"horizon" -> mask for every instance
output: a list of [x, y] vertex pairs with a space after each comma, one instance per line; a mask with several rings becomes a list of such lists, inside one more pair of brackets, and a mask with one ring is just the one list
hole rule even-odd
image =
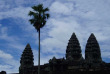
[[105, 0], [82, 0], [84, 1], [78, 0], [45, 0], [26, 0], [28, 1], [20, 0], [15, 0], [17, 1], [11, 0], [0, 0], [0, 69], [7, 72], [8, 73], [15, 73], [19, 71], [20, 61], [21, 55], [27, 44], [29, 43], [33, 51], [34, 57], [34, 65], [38, 65], [38, 34], [34, 27], [30, 24], [29, 19], [32, 17], [28, 16], [28, 14], [32, 9], [31, 7], [35, 5], [42, 4], [43, 4], [45, 9], [47, 7], [51, 10], [49, 11], [50, 17], [47, 21], [46, 25], [41, 29], [41, 64], [48, 63], [49, 59], [51, 59], [55, 56], [57, 58], [61, 58], [65, 57], [66, 49], [69, 40], [73, 32], [75, 33], [79, 41], [81, 48], [83, 57], [85, 58], [85, 47], [88, 39], [91, 33], [95, 33], [94, 34], [98, 42], [100, 47], [102, 60], [108, 63], [110, 63], [110, 32], [109, 34], [110, 28], [110, 16], [108, 16], [110, 12], [110, 2], [109, 0], [103, 1]]

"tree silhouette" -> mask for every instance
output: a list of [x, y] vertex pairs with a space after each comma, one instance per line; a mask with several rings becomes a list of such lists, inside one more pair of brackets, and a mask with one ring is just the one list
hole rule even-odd
[[39, 37], [38, 36], [39, 40], [39, 46], [38, 59], [38, 74], [40, 74], [40, 28], [44, 27], [44, 25], [45, 25], [47, 20], [49, 17], [49, 13], [46, 12], [50, 10], [47, 8], [43, 8], [43, 4], [38, 4], [40, 5], [34, 6], [32, 7], [33, 11], [30, 11], [28, 15], [33, 17], [32, 18], [32, 19], [29, 20], [32, 25], [34, 26], [38, 33]]

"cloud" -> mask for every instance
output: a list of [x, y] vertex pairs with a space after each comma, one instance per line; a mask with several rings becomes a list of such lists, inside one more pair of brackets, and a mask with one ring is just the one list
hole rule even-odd
[[[49, 57], [51, 56], [46, 56], [46, 59], [45, 56], [43, 53], [40, 53], [41, 57], [40, 55], [40, 64], [43, 65], [44, 63], [48, 63]], [[34, 65], [38, 65], [38, 51], [34, 49], [33, 48], [34, 60]]]
[[10, 46], [10, 47], [15, 49], [18, 50], [23, 50], [25, 46], [26, 45], [21, 44], [18, 42], [13, 42], [15, 43], [11, 43], [7, 45]]
[[[21, 50], [25, 49], [24, 48], [23, 44], [20, 43], [21, 40], [19, 40], [21, 39], [13, 35], [11, 37], [9, 34], [9, 28], [6, 26], [1, 25], [0, 28], [0, 35], [1, 33], [0, 37], [0, 41], [4, 43], [0, 45], [6, 46], [3, 48], [1, 46], [0, 55], [1, 61], [0, 59], [1, 65], [0, 66], [1, 70], [0, 71], [3, 70], [9, 72], [7, 73], [11, 72], [9, 73], [14, 72], [18, 72], [19, 64], [19, 62], [17, 58], [21, 58], [17, 56], [19, 55], [18, 54], [22, 51]], [[16, 56], [18, 57], [15, 57]]]
[[[20, 64], [17, 62], [19, 61], [16, 61], [12, 55], [1, 50], [0, 51], [0, 60], [1, 58], [0, 62], [2, 62], [0, 66], [1, 70], [0, 71], [4, 70], [3, 71], [6, 70], [4, 71], [11, 72], [13, 71], [11, 69], [16, 70], [13, 72], [16, 72], [19, 66], [18, 65]], [[17, 63], [18, 63], [17, 65], [16, 63]]]
[[[106, 43], [107, 39], [108, 41], [110, 36], [109, 29], [110, 27], [108, 23], [110, 22], [105, 22], [105, 14], [109, 14], [107, 11], [108, 9], [108, 5], [106, 5], [102, 0], [101, 3], [96, 2], [92, 1], [90, 2], [85, 0], [82, 4], [81, 2], [83, 1], [76, 1], [76, 4], [73, 3], [73, 4], [69, 2], [65, 3], [58, 1], [53, 2], [51, 6], [50, 7], [51, 16], [52, 16], [48, 21], [50, 22], [46, 24], [48, 25], [46, 26], [51, 26], [53, 27], [49, 30], [48, 35], [49, 37], [44, 39], [41, 43], [43, 51], [42, 49], [43, 54], [44, 53], [58, 53], [62, 54], [62, 57], [65, 53], [66, 48], [69, 38], [70, 38], [72, 33], [75, 32], [78, 38], [82, 48], [83, 55], [84, 57], [85, 48], [86, 42], [87, 44], [87, 40], [92, 32], [93, 33], [94, 33], [96, 37], [99, 42], [99, 44], [104, 43]], [[107, 8], [106, 8], [102, 11], [99, 7], [103, 8], [104, 7], [99, 5], [103, 5], [107, 6]], [[103, 54], [107, 52], [102, 52], [102, 55], [107, 57], [110, 55], [105, 55]], [[99, 15], [100, 10], [102, 13], [103, 11], [104, 15], [101, 16], [101, 12]], [[108, 46], [109, 47], [105, 50], [109, 50], [110, 47]], [[94, 3], [96, 7], [93, 7]], [[65, 52], [60, 52], [60, 51], [64, 51]], [[69, 7], [66, 5], [70, 5]], [[90, 5], [88, 4], [89, 2], [90, 4]], [[103, 47], [102, 50], [104, 50]], [[73, 8], [75, 7], [76, 9]]]
[[8, 28], [3, 26], [2, 24], [0, 27], [0, 32], [1, 36], [0, 34], [0, 39], [8, 41], [13, 41], [13, 38], [12, 38], [8, 36]]
[[[22, 6], [14, 8], [13, 8], [7, 11], [2, 12], [1, 10], [0, 15], [0, 20], [7, 18], [18, 18], [27, 19], [28, 17], [28, 12], [32, 9], [29, 7], [20, 7]], [[24, 13], [24, 11], [25, 11], [25, 12]]]
[[73, 8], [73, 3], [65, 3], [63, 4], [57, 1], [55, 2], [51, 5], [50, 10], [51, 12], [59, 14], [59, 13], [62, 14], [67, 15], [71, 15]]
[[32, 1], [28, 0], [27, 1], [23, 0], [15, 0], [17, 1], [13, 0], [8, 1], [10, 0], [0, 0], [0, 6], [1, 4], [0, 9], [0, 11], [6, 11], [11, 9], [14, 8], [21, 6], [26, 7], [30, 6], [31, 7], [33, 5], [37, 5], [38, 3], [38, 1], [36, 0], [30, 0]]
[[[110, 17], [108, 16], [110, 12], [110, 2], [106, 0], [107, 1], [101, 0], [82, 0], [84, 1], [78, 0], [54, 0], [48, 1], [40, 0], [32, 0], [31, 4], [30, 1], [30, 0], [27, 1], [23, 0], [15, 0], [17, 1], [9, 0], [0, 0], [0, 6], [1, 4], [0, 11], [0, 20], [11, 18], [15, 19], [11, 21], [16, 22], [15, 26], [16, 25], [20, 25], [18, 26], [22, 29], [22, 33], [19, 35], [15, 36], [15, 34], [14, 34], [10, 36], [9, 34], [9, 30], [8, 26], [6, 27], [1, 24], [0, 27], [0, 39], [6, 41], [7, 43], [6, 45], [8, 49], [12, 49], [12, 52], [15, 52], [15, 49], [24, 49], [24, 45], [25, 45], [27, 41], [32, 43], [32, 46], [36, 46], [33, 44], [38, 41], [37, 37], [38, 35], [34, 29], [34, 27], [28, 22], [29, 16], [28, 18], [28, 13], [31, 9], [32, 8], [28, 6], [31, 5], [39, 3], [44, 3], [44, 6], [48, 6], [50, 10], [50, 14], [51, 16], [47, 22], [46, 26], [41, 30], [41, 64], [47, 63], [49, 59], [50, 59], [54, 56], [56, 56], [58, 58], [65, 56], [66, 51], [66, 47], [71, 36], [73, 32], [75, 32], [77, 36], [81, 46], [82, 50], [82, 54], [84, 57], [85, 47], [85, 46], [89, 37], [91, 33], [94, 33], [99, 43], [101, 48], [102, 54], [103, 59], [108, 58], [109, 58], [109, 48], [110, 48], [109, 44], [110, 38], [109, 40], [110, 34], [110, 20], [109, 22]], [[14, 57], [16, 56], [11, 54], [4, 52], [6, 51], [2, 51], [6, 57], [4, 58], [3, 62], [4, 60], [6, 64], [0, 65], [0, 67], [9, 72], [14, 72], [12, 71], [18, 72], [19, 64], [19, 63], [18, 59], [16, 61], [15, 58], [19, 58], [21, 57]], [[38, 58], [38, 50], [32, 47], [34, 55], [35, 60], [34, 61], [35, 65], [37, 65], [38, 61], [37, 56]], [[21, 54], [21, 50], [17, 52]], [[9, 60], [6, 60], [5, 58], [9, 58]], [[11, 26], [7, 23], [6, 25], [7, 25]], [[39, 44], [37, 43], [36, 43], [37, 45]], [[18, 63], [17, 65], [15, 64]], [[46, 59], [45, 57], [46, 55]]]
[[[42, 49], [46, 48], [48, 49], [42, 51], [44, 52], [44, 51], [52, 53], [52, 52], [55, 53], [53, 52], [57, 53], [59, 53], [57, 52], [61, 53], [63, 52], [58, 52], [60, 51], [58, 50], [63, 50], [64, 51], [63, 54], [64, 53], [66, 48], [67, 44], [68, 41], [70, 36], [71, 36], [72, 32], [75, 32], [76, 30], [79, 26], [80, 25], [76, 22], [72, 20], [71, 21], [68, 19], [64, 18], [61, 20], [57, 18], [58, 19], [51, 19], [50, 22], [51, 24], [47, 23], [50, 24], [48, 26], [52, 24], [54, 27], [53, 27], [51, 31], [49, 31], [49, 34], [48, 32], [50, 38], [45, 39], [40, 43], [42, 43], [42, 47], [45, 47]], [[56, 50], [54, 50], [55, 47]], [[69, 32], [68, 30], [69, 28]]]
[[12, 59], [14, 57], [12, 56], [11, 55], [0, 50], [0, 58], [8, 59]]
[[8, 65], [0, 65], [1, 70], [0, 71], [5, 71], [3, 70], [7, 71], [8, 70], [9, 71], [11, 67], [12, 69], [12, 66]]
[[[40, 59], [40, 64], [43, 65], [47, 63], [49, 63], [49, 59], [51, 59], [55, 56], [57, 58], [63, 58], [62, 55], [60, 55], [56, 53], [52, 54], [48, 53], [43, 53], [41, 50], [40, 56], [41, 54]], [[38, 50], [33, 49], [34, 59], [34, 65], [38, 65]]]
[[8, 30], [9, 30], [8, 27], [1, 25], [0, 28], [0, 32], [1, 36], [0, 34], [0, 40], [4, 40], [9, 42], [13, 42], [17, 40], [18, 38], [13, 36], [9, 36], [8, 33], [9, 33]]
[[0, 31], [1, 35], [6, 36], [7, 34], [7, 32], [8, 28], [6, 27], [2, 27], [2, 24], [0, 24]]

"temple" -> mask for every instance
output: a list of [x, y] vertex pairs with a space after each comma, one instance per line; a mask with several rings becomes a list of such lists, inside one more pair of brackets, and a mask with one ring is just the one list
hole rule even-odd
[[[40, 74], [77, 74], [77, 72], [82, 73], [88, 74], [88, 72], [97, 72], [101, 71], [105, 73], [110, 73], [110, 63], [106, 63], [102, 60], [101, 55], [100, 47], [96, 38], [93, 33], [90, 36], [87, 41], [87, 43], [85, 49], [85, 59], [83, 58], [81, 49], [80, 44], [75, 34], [74, 32], [69, 40], [66, 50], [65, 58], [62, 58], [58, 59], [55, 57], [53, 57], [53, 58], [49, 60], [49, 62], [45, 64], [40, 66]], [[19, 71], [19, 74], [38, 74], [38, 66], [34, 66], [33, 57], [33, 53], [29, 44], [28, 43], [24, 50], [22, 55], [21, 56]]]
[[33, 54], [33, 53], [31, 49], [30, 44], [27, 44], [27, 45], [24, 50], [22, 55], [21, 56], [20, 65], [19, 70], [19, 74], [26, 74], [30, 73], [31, 74], [31, 70], [32, 70], [34, 66], [33, 59], [34, 61]]
[[95, 36], [94, 35], [93, 33], [92, 33], [89, 38], [86, 45], [85, 54], [85, 58], [86, 64], [90, 67], [98, 67], [99, 66], [100, 68], [100, 64], [103, 62], [101, 56], [100, 48]]

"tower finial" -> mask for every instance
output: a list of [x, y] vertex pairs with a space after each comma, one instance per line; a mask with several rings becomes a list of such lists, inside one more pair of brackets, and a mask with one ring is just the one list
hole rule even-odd
[[90, 36], [91, 37], [95, 37], [95, 36], [92, 32]]
[[76, 38], [76, 33], [75, 35], [74, 31], [71, 37], [72, 38]]
[[31, 48], [30, 44], [28, 43], [25, 48]]

